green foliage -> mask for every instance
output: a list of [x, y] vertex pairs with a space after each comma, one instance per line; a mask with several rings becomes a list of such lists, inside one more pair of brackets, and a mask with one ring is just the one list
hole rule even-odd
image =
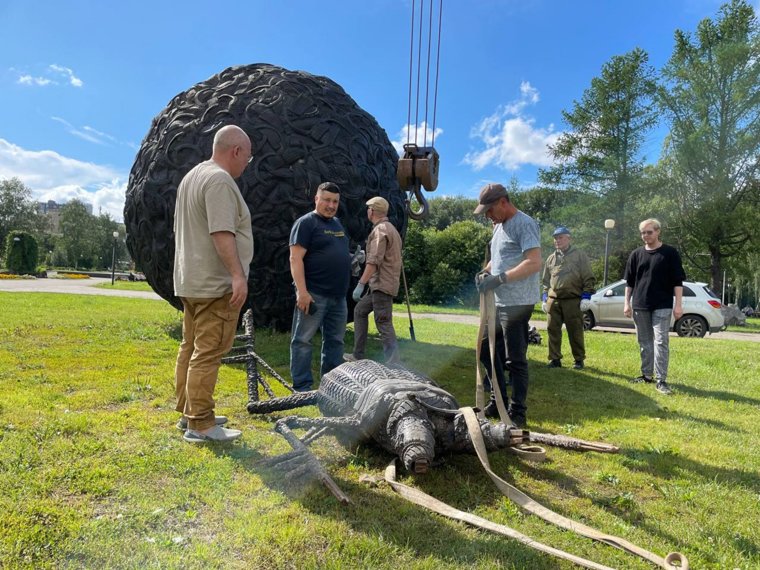
[[13, 272], [19, 274], [36, 274], [38, 258], [38, 249], [37, 242], [33, 236], [24, 232], [18, 231], [12, 231], [7, 235], [6, 256], [6, 264], [8, 269]]
[[80, 201], [75, 199], [68, 202], [61, 209], [61, 230], [63, 235], [62, 244], [69, 262], [77, 269], [83, 266], [87, 267], [92, 265], [92, 260], [97, 244], [97, 226], [96, 219], [87, 210], [86, 206]]
[[472, 303], [475, 295], [473, 276], [485, 263], [485, 252], [490, 236], [490, 228], [473, 221], [459, 221], [440, 231], [434, 228], [421, 229], [417, 224], [411, 223], [407, 233], [404, 251], [404, 260], [410, 292], [410, 297], [415, 303], [432, 304], [453, 304]]
[[8, 233], [13, 230], [18, 230], [28, 232], [34, 235], [38, 235], [47, 227], [47, 222], [44, 217], [38, 214], [36, 203], [32, 198], [31, 189], [24, 185], [19, 178], [0, 179], [0, 248], [4, 245]]
[[743, 254], [748, 243], [757, 232], [757, 207], [760, 202], [760, 83], [760, 33], [754, 9], [745, 0], [733, 0], [721, 7], [718, 18], [701, 20], [694, 35], [677, 29], [673, 54], [662, 72], [665, 83], [658, 92], [660, 105], [671, 123], [670, 137], [661, 169], [668, 181], [664, 188], [671, 194], [683, 243], [693, 254], [709, 254], [711, 281], [714, 288], [721, 288], [724, 259]]
[[538, 186], [528, 189], [511, 193], [510, 198], [517, 208], [527, 213], [543, 226], [552, 227], [559, 225], [574, 225], [567, 219], [563, 212], [565, 208], [571, 207], [585, 197], [587, 193], [572, 189], [562, 189], [545, 186]]
[[67, 255], [65, 249], [61, 246], [56, 246], [52, 253], [51, 264], [54, 267], [65, 267], [69, 265]]
[[443, 196], [445, 197], [436, 197], [429, 200], [429, 216], [424, 220], [417, 222], [422, 228], [433, 228], [440, 231], [459, 221], [474, 221], [482, 224], [487, 225], [485, 218], [481, 216], [475, 217], [473, 212], [479, 202], [476, 198], [453, 197]]
[[551, 185], [594, 193], [603, 198], [587, 213], [597, 226], [607, 217], [617, 220], [615, 232], [619, 242], [626, 231], [635, 226], [635, 215], [631, 211], [631, 196], [638, 191], [645, 158], [641, 151], [648, 132], [656, 122], [655, 108], [653, 100], [655, 74], [648, 62], [648, 54], [638, 48], [621, 56], [613, 56], [602, 68], [600, 76], [592, 79], [590, 87], [584, 92], [580, 101], [574, 101], [572, 110], [563, 112], [564, 119], [570, 128], [550, 149], [558, 165], [540, 172], [540, 180]]

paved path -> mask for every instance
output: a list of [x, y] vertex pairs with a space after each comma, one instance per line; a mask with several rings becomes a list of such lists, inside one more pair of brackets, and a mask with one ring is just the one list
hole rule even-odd
[[152, 299], [160, 300], [160, 296], [153, 292], [141, 291], [135, 291], [101, 288], [94, 286], [103, 283], [110, 283], [110, 278], [64, 279], [40, 278], [42, 279], [6, 279], [0, 280], [0, 291], [17, 292], [34, 292], [59, 293], [113, 296]]
[[[163, 299], [155, 292], [131, 291], [94, 287], [98, 284], [111, 282], [108, 278], [70, 279], [14, 279], [0, 280], [0, 291], [15, 292], [20, 291], [114, 296], [160, 300]], [[432, 319], [438, 321], [477, 325], [480, 319], [474, 315], [470, 315], [435, 313], [412, 313], [412, 318], [416, 320], [423, 319]], [[741, 340], [760, 342], [760, 334], [722, 331], [718, 333], [705, 335], [707, 339]], [[627, 334], [634, 334], [634, 329], [602, 327], [595, 327], [595, 330]], [[546, 321], [535, 320], [530, 323], [540, 330], [546, 329]], [[397, 312], [395, 316], [402, 317], [408, 316], [406, 312]], [[677, 336], [674, 332], [670, 336]]]
[[[412, 313], [413, 320], [424, 319], [432, 319], [443, 322], [452, 322], [456, 323], [478, 325], [480, 317], [472, 315], [452, 314], [424, 313]], [[749, 333], [722, 331], [720, 332], [706, 335], [705, 339], [732, 340], [742, 340], [756, 342], [760, 342], [760, 333]], [[596, 327], [592, 330], [607, 332], [625, 334], [635, 334], [635, 330], [631, 328]], [[546, 321], [540, 320], [532, 320], [530, 324], [540, 330], [546, 330]], [[407, 313], [393, 313], [397, 316], [408, 317]], [[675, 333], [671, 331], [670, 336], [672, 337], [679, 336]]]

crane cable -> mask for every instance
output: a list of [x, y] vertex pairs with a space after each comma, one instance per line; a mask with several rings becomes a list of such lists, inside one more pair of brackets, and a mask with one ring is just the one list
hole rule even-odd
[[[429, 153], [421, 155], [417, 146], [418, 136], [423, 27], [423, 17], [425, 0], [420, 0], [419, 13], [419, 22], [416, 21], [416, 0], [412, 0], [411, 11], [407, 122], [406, 126], [407, 142], [404, 146], [404, 157], [412, 160], [399, 161], [398, 179], [403, 180], [402, 189], [409, 192], [406, 202], [406, 209], [410, 218], [420, 220], [427, 216], [429, 207], [419, 187], [424, 183], [416, 174], [414, 164], [417, 159], [425, 155], [424, 166], [425, 186], [427, 190], [435, 190], [437, 183], [437, 173], [438, 165], [437, 154], [434, 149], [439, 74], [443, 0], [439, 0], [437, 40], [435, 68], [435, 81], [433, 91], [433, 129], [431, 133], [431, 147], [427, 149], [428, 113], [428, 104], [430, 97], [430, 67], [433, 30], [433, 0], [429, 0], [428, 34], [426, 62], [423, 151]], [[418, 24], [419, 30], [417, 41], [417, 71], [415, 96], [414, 142], [411, 138], [412, 95], [414, 79], [415, 28]], [[409, 321], [409, 330], [412, 341], [416, 340], [409, 298], [409, 292], [404, 267], [402, 262], [402, 275]], [[411, 205], [413, 195], [420, 207], [419, 211], [414, 211]], [[401, 162], [406, 164], [405, 170], [406, 176], [401, 175]]]
[[[410, 37], [409, 76], [407, 126], [407, 144], [417, 142], [418, 138], [420, 98], [421, 94], [421, 77], [424, 9], [425, 0], [420, 0], [419, 9], [419, 21], [417, 21], [416, 10], [416, 0], [412, 0]], [[423, 146], [427, 146], [427, 132], [430, 124], [428, 120], [428, 106], [430, 99], [430, 67], [432, 52], [433, 22], [433, 0], [429, 0], [429, 8], [427, 38], [425, 88]], [[434, 146], [438, 87], [439, 79], [443, 0], [439, 0], [438, 20], [436, 44], [435, 75], [433, 90], [433, 103], [431, 141], [431, 146]], [[417, 48], [415, 97], [414, 102], [415, 110], [414, 139], [412, 142], [411, 133], [412, 95], [414, 79], [415, 62], [414, 58], [415, 38], [415, 28], [418, 24], [419, 29], [416, 46]]]
[[[403, 156], [399, 161], [397, 176], [401, 189], [409, 194], [406, 200], [406, 208], [410, 219], [421, 220], [428, 216], [428, 205], [421, 191], [421, 187], [428, 191], [435, 191], [438, 183], [438, 154], [434, 149], [437, 106], [437, 97], [440, 73], [440, 52], [442, 29], [442, 10], [443, 0], [439, 0], [438, 4], [435, 67], [435, 79], [431, 90], [431, 67], [433, 56], [434, 14], [434, 0], [428, 0], [427, 18], [425, 15], [425, 0], [417, 0], [412, 0], [409, 60], [409, 76], [406, 139]], [[427, 146], [428, 131], [430, 131], [430, 110], [432, 97], [432, 117], [431, 146]], [[418, 211], [412, 208], [413, 199], [419, 206]], [[412, 129], [412, 109], [414, 105], [414, 125]], [[425, 65], [425, 74], [423, 79], [422, 70]], [[423, 106], [424, 116], [419, 115]], [[417, 132], [423, 126], [424, 133]], [[423, 41], [427, 46], [423, 50]], [[419, 1], [419, 14], [417, 7]]]

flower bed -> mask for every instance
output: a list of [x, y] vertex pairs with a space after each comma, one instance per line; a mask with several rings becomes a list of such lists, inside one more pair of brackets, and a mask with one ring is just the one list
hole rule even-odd
[[49, 276], [49, 278], [62, 279], [87, 279], [91, 278], [87, 275], [74, 273], [63, 273], [59, 272], [54, 276]]

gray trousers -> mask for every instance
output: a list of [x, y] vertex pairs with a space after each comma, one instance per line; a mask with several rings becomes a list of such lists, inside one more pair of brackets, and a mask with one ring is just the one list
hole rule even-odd
[[641, 310], [633, 310], [633, 318], [636, 329], [638, 342], [640, 347], [641, 365], [641, 374], [650, 378], [656, 378], [658, 382], [666, 382], [668, 370], [669, 356], [669, 332], [672, 309], [658, 309], [653, 311]]
[[392, 318], [392, 312], [393, 296], [380, 291], [374, 291], [360, 299], [354, 309], [354, 343], [353, 356], [358, 359], [364, 358], [368, 329], [368, 317], [370, 313], [374, 313], [374, 319], [376, 327], [381, 337], [385, 359], [389, 363], [395, 363], [399, 361], [398, 347], [397, 340]]

